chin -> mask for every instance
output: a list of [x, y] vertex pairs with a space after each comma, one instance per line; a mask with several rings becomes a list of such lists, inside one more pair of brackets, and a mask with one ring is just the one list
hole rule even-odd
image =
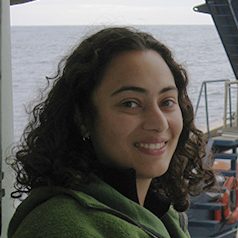
[[146, 172], [142, 173], [138, 173], [138, 176], [142, 178], [142, 177], [147, 179], [151, 179], [162, 176], [163, 175], [167, 172], [168, 168], [167, 166], [166, 168], [162, 169], [160, 167], [160, 170], [148, 172], [148, 169]]

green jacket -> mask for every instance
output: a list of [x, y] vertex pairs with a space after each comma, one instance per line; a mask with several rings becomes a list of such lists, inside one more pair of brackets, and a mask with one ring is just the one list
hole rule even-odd
[[[95, 177], [93, 182], [87, 185], [80, 187], [80, 191], [71, 190], [58, 187], [43, 187], [32, 190], [31, 194], [25, 199], [17, 209], [10, 223], [8, 233], [8, 238], [112, 238], [116, 237], [125, 238], [170, 238], [186, 238], [190, 237], [188, 233], [186, 225], [182, 218], [183, 228], [181, 228], [181, 220], [182, 216], [171, 207], [167, 213], [160, 220], [148, 210], [136, 203], [125, 197], [103, 181]], [[173, 232], [169, 235], [167, 229]]]

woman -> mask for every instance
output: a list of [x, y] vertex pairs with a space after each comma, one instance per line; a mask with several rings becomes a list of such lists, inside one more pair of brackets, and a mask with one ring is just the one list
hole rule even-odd
[[76, 48], [72, 54], [59, 64], [58, 73], [54, 80], [53, 86], [46, 98], [33, 109], [31, 121], [25, 130], [22, 142], [17, 149], [12, 165], [17, 174], [14, 197], [20, 196], [25, 193], [29, 195], [18, 208], [9, 226], [8, 238], [56, 237], [58, 238], [83, 237], [134, 237], [146, 238], [151, 237], [189, 237], [184, 214], [189, 205], [189, 195], [197, 194], [211, 187], [215, 180], [212, 171], [203, 165], [204, 150], [203, 135], [194, 125], [194, 117], [192, 105], [188, 97], [186, 89], [188, 82], [186, 73], [182, 66], [176, 63], [169, 49], [150, 35], [133, 29], [117, 27], [102, 30], [86, 39]]

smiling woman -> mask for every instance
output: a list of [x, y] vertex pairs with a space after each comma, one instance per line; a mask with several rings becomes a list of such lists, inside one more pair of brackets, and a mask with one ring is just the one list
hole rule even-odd
[[[120, 54], [111, 61], [103, 75], [102, 82], [93, 94], [93, 103], [95, 106], [97, 117], [96, 124], [90, 132], [95, 151], [99, 159], [104, 163], [113, 167], [132, 168], [136, 171], [137, 191], [147, 191], [152, 178], [158, 177], [164, 174], [167, 170], [175, 150], [182, 130], [183, 124], [182, 116], [178, 101], [178, 93], [173, 76], [169, 68], [163, 59], [156, 51], [150, 50], [133, 50]], [[140, 204], [144, 204], [146, 193], [139, 193], [139, 198]]]
[[203, 135], [194, 125], [194, 117], [192, 105], [188, 97], [186, 88], [188, 83], [186, 72], [174, 59], [169, 49], [150, 35], [133, 29], [116, 27], [104, 29], [86, 39], [78, 45], [74, 51], [60, 63], [50, 91], [32, 111], [32, 118], [24, 132], [21, 143], [16, 147], [11, 159], [11, 165], [17, 174], [15, 186], [16, 190], [11, 197], [21, 197], [25, 192], [29, 195], [18, 208], [10, 223], [8, 237], [13, 238], [51, 237], [63, 238], [80, 237], [84, 238], [99, 237], [138, 237], [142, 238], [155, 237], [189, 238], [183, 211], [189, 207], [189, 195], [197, 194], [212, 187], [215, 182], [213, 171], [203, 165], [204, 149]]

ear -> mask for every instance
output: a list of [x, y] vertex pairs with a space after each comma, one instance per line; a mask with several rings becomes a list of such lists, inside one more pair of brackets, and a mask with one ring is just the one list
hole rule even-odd
[[87, 135], [89, 135], [88, 129], [87, 128], [82, 117], [80, 112], [79, 111], [77, 106], [75, 109], [74, 121], [76, 125], [79, 130], [81, 135], [84, 137]]

